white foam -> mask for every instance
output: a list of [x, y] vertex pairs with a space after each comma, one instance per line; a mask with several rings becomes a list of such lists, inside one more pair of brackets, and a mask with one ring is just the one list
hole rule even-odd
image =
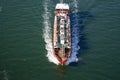
[[[71, 42], [72, 46], [71, 45], [72, 49], [70, 58], [68, 58], [68, 61], [66, 62], [66, 66], [67, 65], [73, 62], [77, 62], [78, 60], [77, 56], [78, 52], [78, 51], [80, 48], [80, 46], [78, 44], [80, 40], [79, 39], [79, 30], [78, 32], [79, 28], [78, 30], [79, 26], [79, 22], [78, 24], [79, 20], [78, 22], [79, 19], [76, 19], [79, 17], [75, 16], [75, 19], [71, 22], [73, 22], [72, 28], [73, 26], [72, 30], [71, 35], [72, 33], [71, 39], [72, 37], [72, 44]], [[76, 4], [78, 4], [77, 0], [74, 0], [74, 5], [71, 6], [75, 6], [73, 8], [75, 9], [72, 9], [72, 13], [76, 12], [76, 9], [78, 12], [77, 8], [78, 10], [78, 5]]]
[[44, 23], [43, 36], [44, 40], [46, 44], [45, 45], [47, 51], [47, 55], [45, 56], [47, 56], [49, 61], [54, 63], [58, 65], [59, 64], [58, 60], [54, 57], [53, 53], [52, 42], [52, 32], [50, 20], [51, 13], [50, 13], [48, 8], [49, 8], [48, 4], [48, 0], [45, 0], [44, 3], [44, 12], [43, 19], [44, 17], [44, 21], [43, 25]]

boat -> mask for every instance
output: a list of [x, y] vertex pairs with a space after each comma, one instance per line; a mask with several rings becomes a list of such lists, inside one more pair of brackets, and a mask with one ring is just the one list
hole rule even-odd
[[55, 57], [58, 61], [60, 65], [64, 65], [67, 61], [71, 54], [71, 35], [70, 24], [69, 9], [69, 5], [67, 3], [59, 2], [61, 3], [57, 3], [55, 7], [55, 15], [54, 19], [53, 32], [53, 38], [52, 42], [53, 48], [53, 53]]

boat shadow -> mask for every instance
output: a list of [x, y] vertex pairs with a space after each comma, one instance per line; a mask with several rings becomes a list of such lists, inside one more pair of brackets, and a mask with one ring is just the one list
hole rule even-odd
[[[85, 31], [85, 29], [86, 25], [85, 27], [86, 23], [85, 24], [84, 20], [91, 19], [92, 19], [93, 15], [90, 13], [92, 12], [86, 11], [82, 12], [75, 12], [70, 14], [71, 24], [71, 29], [74, 30], [73, 28], [77, 27], [78, 30], [77, 31], [78, 35], [77, 36], [79, 40], [77, 44], [77, 46], [81, 47], [76, 51], [78, 52], [77, 56], [79, 60], [77, 61], [79, 62], [73, 62], [68, 65], [72, 66], [76, 66], [84, 64], [82, 61], [83, 59], [80, 57], [83, 55], [84, 51], [88, 50], [89, 48], [87, 41], [87, 36], [86, 38], [87, 34]], [[73, 32], [71, 35], [72, 37]]]

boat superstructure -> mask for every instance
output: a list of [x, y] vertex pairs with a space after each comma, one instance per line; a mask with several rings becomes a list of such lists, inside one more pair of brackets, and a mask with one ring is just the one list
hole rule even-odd
[[55, 57], [56, 57], [59, 62], [59, 64], [63, 65], [67, 61], [70, 56], [71, 52], [71, 36], [70, 25], [69, 10], [69, 5], [66, 3], [61, 2], [61, 3], [56, 4], [55, 11], [54, 23], [53, 32], [53, 53]]

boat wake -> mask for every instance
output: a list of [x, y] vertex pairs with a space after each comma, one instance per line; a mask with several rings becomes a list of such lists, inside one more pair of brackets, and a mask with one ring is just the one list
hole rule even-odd
[[[75, 0], [74, 1], [70, 6], [71, 8], [70, 17], [71, 22], [70, 20], [71, 26], [71, 41], [72, 41], [71, 45], [72, 51], [71, 52], [71, 56], [66, 63], [66, 65], [67, 65], [73, 62], [78, 62], [78, 58], [77, 57], [78, 51], [80, 48], [80, 46], [78, 45], [80, 41], [80, 17], [78, 13], [78, 2]], [[72, 6], [73, 7], [71, 7], [71, 6]]]
[[47, 5], [49, 5], [49, 0], [45, 0], [44, 3], [43, 7], [44, 5], [44, 13], [43, 17], [44, 19], [44, 23], [43, 34], [44, 40], [46, 44], [45, 45], [47, 51], [47, 55], [45, 56], [47, 56], [49, 61], [54, 63], [58, 65], [60, 63], [58, 61], [54, 56], [52, 52], [53, 52], [52, 45], [52, 32], [50, 18], [51, 14], [50, 11], [49, 7], [51, 7]]

